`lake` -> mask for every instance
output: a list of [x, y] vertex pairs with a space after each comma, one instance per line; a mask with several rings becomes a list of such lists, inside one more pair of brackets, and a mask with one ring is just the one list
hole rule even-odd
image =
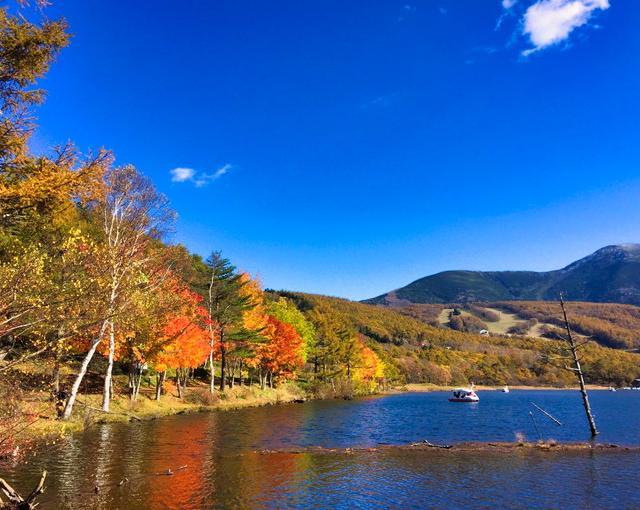
[[[640, 453], [587, 451], [567, 453], [529, 452], [516, 451], [512, 453], [385, 450], [374, 452], [287, 452], [299, 446], [358, 447], [408, 443], [425, 439], [437, 444], [472, 441], [513, 441], [519, 434], [534, 442], [539, 437], [561, 441], [586, 441], [590, 437], [578, 391], [526, 391], [479, 392], [480, 404], [449, 404], [446, 393], [409, 393], [344, 401], [322, 401], [229, 411], [174, 416], [141, 423], [98, 425], [84, 433], [71, 436], [40, 453], [26, 465], [2, 474], [18, 489], [27, 492], [35, 485], [43, 468], [49, 471], [47, 491], [40, 500], [42, 508], [169, 509], [260, 508], [640, 508]], [[591, 391], [590, 396], [599, 429], [598, 442], [614, 442], [621, 445], [640, 445], [640, 391]], [[560, 427], [531, 406], [532, 401], [564, 423]], [[163, 475], [169, 468], [174, 474]]]

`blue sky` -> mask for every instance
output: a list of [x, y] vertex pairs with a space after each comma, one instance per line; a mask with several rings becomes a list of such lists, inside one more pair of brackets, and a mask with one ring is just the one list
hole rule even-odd
[[180, 216], [174, 239], [202, 255], [219, 248], [241, 268], [260, 276], [266, 287], [310, 291], [358, 299], [374, 296], [428, 274], [447, 269], [556, 269], [606, 244], [638, 241], [640, 202], [640, 69], [637, 56], [640, 52], [640, 3], [630, 0], [587, 0], [257, 1], [122, 2], [59, 0], [46, 10], [48, 17], [66, 16], [74, 37], [43, 83], [50, 96], [38, 112], [41, 128], [33, 142], [37, 150], [72, 139], [83, 151], [104, 146], [114, 151], [119, 163], [133, 163], [167, 194]]

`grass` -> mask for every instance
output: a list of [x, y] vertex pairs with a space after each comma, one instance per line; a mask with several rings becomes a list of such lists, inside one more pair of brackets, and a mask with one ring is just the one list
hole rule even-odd
[[486, 309], [497, 314], [500, 319], [496, 322], [488, 322], [487, 325], [489, 333], [502, 334], [506, 334], [511, 327], [527, 322], [520, 319], [517, 315], [493, 308], [483, 307]]

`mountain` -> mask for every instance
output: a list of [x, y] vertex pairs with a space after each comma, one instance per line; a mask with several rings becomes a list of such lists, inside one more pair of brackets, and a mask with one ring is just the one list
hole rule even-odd
[[561, 269], [547, 272], [521, 271], [467, 271], [463, 270], [447, 271], [419, 279], [401, 288], [364, 301], [370, 304], [379, 304], [391, 306], [415, 303], [457, 303], [475, 301], [544, 300], [557, 300], [561, 291], [567, 300], [580, 301], [622, 303], [640, 305], [640, 244], [628, 244], [607, 246]]

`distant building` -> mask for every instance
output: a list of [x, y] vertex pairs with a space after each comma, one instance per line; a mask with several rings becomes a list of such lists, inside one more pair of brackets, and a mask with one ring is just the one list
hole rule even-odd
[[640, 378], [633, 380], [632, 387], [635, 388], [640, 388]]

